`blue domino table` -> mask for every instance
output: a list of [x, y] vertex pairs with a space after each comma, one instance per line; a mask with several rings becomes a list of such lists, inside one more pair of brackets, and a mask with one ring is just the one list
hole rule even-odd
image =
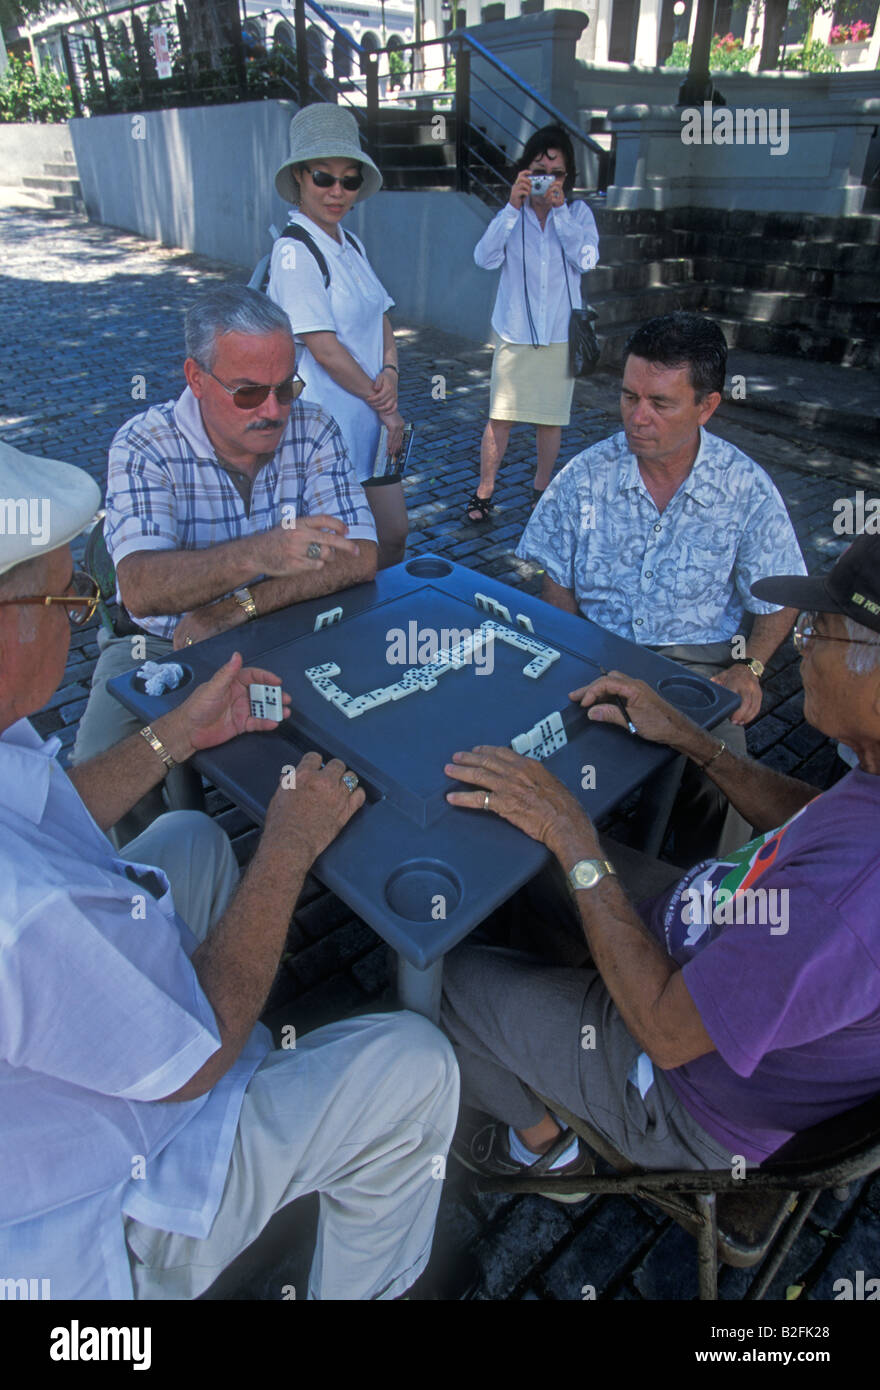
[[444, 955], [548, 862], [548, 850], [491, 813], [451, 807], [444, 796], [458, 785], [442, 773], [453, 752], [482, 744], [509, 745], [544, 760], [593, 818], [600, 818], [674, 755], [613, 726], [591, 723], [567, 693], [597, 676], [601, 665], [642, 678], [704, 728], [714, 727], [740, 703], [733, 693], [587, 621], [434, 555], [421, 555], [379, 574], [374, 582], [292, 606], [169, 656], [184, 667], [184, 684], [160, 697], [148, 696], [134, 670], [109, 682], [111, 691], [146, 723], [173, 708], [238, 649], [247, 665], [261, 666], [279, 676], [292, 702], [291, 717], [271, 733], [244, 735], [194, 758], [196, 767], [259, 823], [278, 785], [281, 771], [311, 749], [342, 760], [358, 773], [367, 801], [314, 865], [314, 873], [398, 952], [401, 1002], [437, 1019]]

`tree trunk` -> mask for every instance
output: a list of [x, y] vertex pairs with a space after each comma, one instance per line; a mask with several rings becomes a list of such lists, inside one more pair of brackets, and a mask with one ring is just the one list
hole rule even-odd
[[191, 50], [200, 68], [216, 70], [220, 67], [221, 55], [234, 47], [239, 33], [240, 19], [237, 0], [184, 0], [189, 26], [189, 35]]
[[787, 0], [765, 0], [765, 14], [763, 35], [759, 66], [759, 70], [773, 70], [779, 68], [779, 55], [787, 14]]

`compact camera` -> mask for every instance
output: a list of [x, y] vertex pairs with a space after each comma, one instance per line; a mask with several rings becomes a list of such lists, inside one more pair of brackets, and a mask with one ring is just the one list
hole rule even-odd
[[533, 195], [540, 197], [544, 196], [555, 182], [555, 177], [551, 174], [544, 174], [540, 175], [531, 175], [531, 181], [530, 190]]

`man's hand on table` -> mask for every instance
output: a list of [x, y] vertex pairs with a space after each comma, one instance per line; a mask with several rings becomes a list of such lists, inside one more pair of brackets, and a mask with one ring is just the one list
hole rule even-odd
[[714, 682], [723, 686], [741, 697], [740, 707], [729, 716], [732, 723], [739, 725], [750, 723], [760, 712], [763, 697], [759, 679], [747, 665], [741, 663], [732, 666], [710, 679]]
[[[357, 543], [346, 539], [347, 525], [338, 518], [326, 514], [297, 518], [294, 524], [276, 526], [251, 538], [251, 549], [257, 572], [269, 577], [280, 578], [311, 570], [320, 570], [342, 553], [357, 557], [360, 553]], [[309, 546], [314, 544], [320, 546], [320, 555], [312, 557], [307, 553]]]
[[[176, 761], [183, 761], [195, 752], [218, 746], [243, 733], [271, 731], [279, 725], [277, 720], [256, 718], [250, 714], [249, 684], [281, 686], [281, 682], [274, 673], [260, 668], [243, 668], [241, 654], [236, 652], [208, 681], [198, 686], [177, 709], [155, 721], [154, 726], [159, 733], [168, 732], [164, 740]], [[283, 718], [290, 717], [290, 696], [282, 691]]]
[[626, 717], [616, 704], [607, 702], [608, 695], [619, 695], [626, 704], [627, 714], [641, 738], [649, 742], [662, 744], [689, 754], [696, 753], [698, 761], [704, 761], [711, 753], [715, 745], [711, 737], [659, 695], [645, 682], [615, 670], [570, 693], [569, 698], [579, 703], [591, 721], [612, 723], [626, 729]]
[[451, 805], [493, 812], [547, 847], [563, 862], [573, 854], [568, 867], [579, 859], [598, 855], [598, 843], [592, 822], [563, 784], [538, 761], [518, 754], [508, 747], [479, 746], [468, 752], [456, 752], [451, 763], [444, 767], [445, 775], [473, 785], [477, 790], [448, 793], [446, 799]]
[[340, 759], [333, 759], [323, 766], [319, 753], [312, 751], [306, 754], [297, 765], [289, 786], [284, 779], [274, 794], [267, 810], [263, 838], [279, 837], [289, 845], [293, 841], [302, 847], [308, 867], [336, 837], [345, 824], [364, 803], [366, 794], [360, 785], [352, 792], [341, 779], [348, 769]]

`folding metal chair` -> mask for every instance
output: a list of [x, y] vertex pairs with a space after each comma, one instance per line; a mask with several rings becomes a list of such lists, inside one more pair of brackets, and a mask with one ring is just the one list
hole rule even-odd
[[[540, 1097], [550, 1109], [586, 1142], [589, 1148], [618, 1171], [556, 1180], [553, 1187], [566, 1193], [630, 1194], [653, 1202], [696, 1236], [700, 1300], [718, 1300], [718, 1262], [741, 1268], [758, 1267], [744, 1299], [762, 1299], [823, 1190], [840, 1188], [880, 1170], [880, 1094], [868, 1102], [797, 1134], [760, 1167], [751, 1168], [739, 1179], [728, 1170], [650, 1171], [636, 1167], [588, 1124], [551, 1099]], [[508, 1179], [477, 1179], [478, 1192], [536, 1193], [547, 1189], [547, 1179], [519, 1177]]]

